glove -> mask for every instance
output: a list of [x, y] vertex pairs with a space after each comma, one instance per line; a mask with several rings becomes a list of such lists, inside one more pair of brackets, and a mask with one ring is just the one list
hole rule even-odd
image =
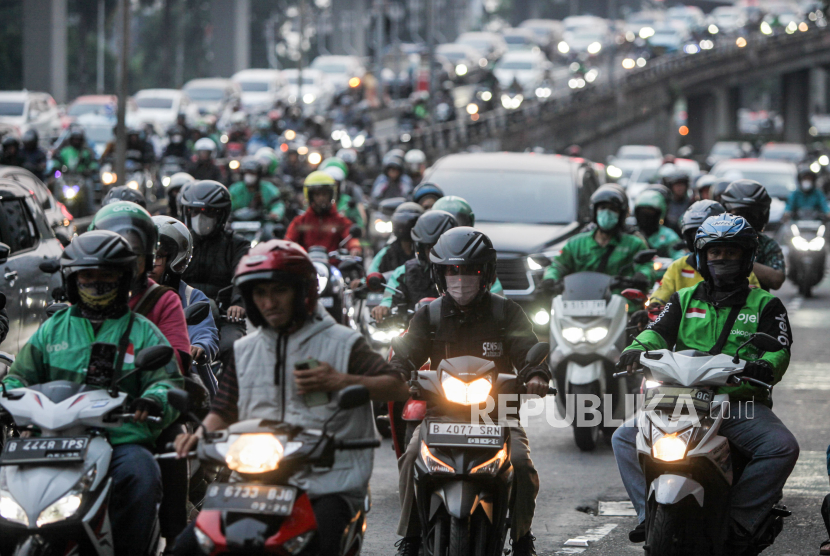
[[142, 411], [147, 411], [150, 416], [160, 417], [163, 413], [163, 408], [157, 401], [150, 399], [141, 397], [134, 401], [131, 407], [131, 412]]
[[751, 361], [746, 364], [742, 376], [755, 379], [765, 383], [770, 384], [774, 379], [774, 371], [772, 367], [768, 362], [761, 360], [757, 361]]
[[543, 294], [550, 295], [548, 296], [554, 297], [561, 294], [564, 289], [564, 286], [562, 282], [551, 279], [545, 279], [540, 283], [539, 288]]
[[622, 352], [620, 359], [617, 364], [617, 369], [622, 370], [626, 370], [629, 365], [634, 364], [635, 366], [639, 366], [640, 355], [643, 353], [641, 350], [633, 349]]
[[629, 327], [637, 327], [638, 331], [643, 331], [650, 321], [648, 311], [644, 310], [638, 310], [632, 314], [629, 320]]
[[642, 291], [646, 293], [650, 290], [651, 286], [651, 281], [646, 276], [639, 272], [636, 272], [630, 277], [629, 282], [632, 287]]

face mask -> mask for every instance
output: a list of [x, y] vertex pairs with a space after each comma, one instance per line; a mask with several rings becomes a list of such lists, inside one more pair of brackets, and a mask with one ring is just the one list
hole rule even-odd
[[814, 186], [812, 180], [802, 180], [801, 182], [801, 186], [803, 190], [808, 192], [812, 190]]
[[597, 226], [604, 231], [611, 231], [616, 227], [619, 221], [619, 214], [612, 210], [608, 209], [602, 209], [597, 212]]
[[660, 216], [657, 214], [650, 214], [640, 213], [636, 218], [638, 227], [647, 235], [649, 236], [658, 231], [660, 224]]
[[105, 312], [115, 301], [118, 295], [118, 282], [94, 282], [87, 284], [78, 284], [78, 292], [80, 299], [80, 303], [91, 311], [99, 313]]
[[245, 184], [248, 185], [254, 185], [258, 182], [257, 177], [255, 174], [245, 174], [243, 179]]
[[173, 137], [172, 135], [171, 142], [174, 144], [178, 144], [182, 142], [183, 141], [183, 137], [180, 135], [174, 135]]
[[195, 234], [203, 237], [208, 236], [216, 229], [217, 219], [213, 217], [209, 217], [203, 214], [198, 214], [191, 217], [192, 229]]
[[736, 286], [745, 278], [742, 274], [741, 269], [742, 264], [740, 260], [718, 260], [707, 262], [708, 269], [716, 288], [721, 289], [731, 288]]
[[447, 290], [451, 297], [461, 306], [465, 306], [472, 302], [480, 291], [480, 277], [476, 275], [468, 276], [464, 275], [458, 276], [446, 276]]

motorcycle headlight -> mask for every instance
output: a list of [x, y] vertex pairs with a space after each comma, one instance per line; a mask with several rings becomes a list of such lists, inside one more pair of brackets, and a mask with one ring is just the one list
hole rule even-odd
[[498, 471], [506, 460], [507, 456], [505, 449], [503, 447], [495, 456], [486, 462], [474, 467], [470, 472], [470, 474], [482, 474], [494, 476]]
[[62, 190], [65, 199], [69, 200], [74, 199], [78, 194], [80, 189], [78, 185], [74, 186], [63, 186]]
[[441, 381], [445, 396], [448, 400], [454, 403], [466, 405], [485, 403], [493, 385], [487, 378], [480, 378], [470, 383], [466, 383], [451, 375], [445, 373]]
[[347, 149], [352, 147], [352, 141], [350, 137], [346, 134], [343, 134], [340, 139], [341, 145], [342, 148]]
[[669, 462], [682, 460], [685, 455], [687, 445], [685, 441], [680, 438], [675, 434], [670, 434], [662, 437], [655, 442], [652, 448], [653, 455], [656, 459]]
[[799, 251], [805, 251], [809, 250], [809, 242], [804, 238], [800, 236], [796, 236], [791, 239], [793, 247]]
[[274, 435], [266, 433], [242, 434], [230, 447], [225, 458], [228, 469], [242, 473], [262, 473], [272, 471], [276, 469], [283, 455], [283, 447], [281, 443]]
[[315, 95], [311, 93], [307, 93], [303, 95], [303, 99], [302, 99], [305, 104], [312, 104], [316, 99]]
[[543, 268], [542, 265], [537, 262], [532, 258], [534, 257], [527, 257], [527, 265], [529, 269], [533, 271], [536, 270], [540, 270]]
[[139, 185], [137, 181], [135, 180], [131, 180], [127, 182], [126, 186], [132, 189], [137, 190], [139, 189]]
[[106, 185], [110, 185], [116, 182], [117, 178], [116, 174], [111, 172], [103, 172], [101, 175], [101, 179], [102, 183]]
[[162, 183], [163, 187], [168, 187], [170, 182], [170, 177], [168, 176], [164, 176], [162, 179]]
[[309, 164], [313, 165], [317, 165], [318, 164], [322, 161], [322, 157], [320, 153], [316, 152], [313, 152], [308, 155], [308, 160]]
[[810, 241], [808, 246], [810, 250], [815, 251], [820, 251], [824, 248], [825, 244], [825, 239], [822, 237], [815, 237]]
[[430, 474], [454, 474], [455, 470], [448, 464], [439, 459], [433, 455], [426, 444], [422, 440], [420, 454]]
[[0, 517], [11, 522], [21, 524], [28, 527], [29, 523], [27, 514], [19, 504], [14, 499], [10, 493], [6, 491], [0, 491]]
[[588, 329], [585, 334], [586, 339], [591, 343], [597, 343], [601, 341], [606, 337], [608, 333], [608, 329], [604, 327], [593, 327], [595, 328]]
[[229, 169], [233, 170], [237, 170], [240, 166], [240, 161], [238, 160], [231, 160], [228, 165]]
[[613, 165], [609, 165], [606, 169], [607, 175], [612, 178], [619, 178], [623, 176], [623, 171], [619, 168]]
[[541, 309], [533, 315], [533, 322], [541, 326], [544, 326], [548, 324], [550, 320], [550, 314], [545, 309]]
[[66, 520], [77, 512], [81, 505], [82, 499], [82, 493], [75, 491], [68, 493], [42, 511], [37, 520], [37, 526], [39, 527], [60, 521]]
[[374, 223], [374, 227], [377, 233], [385, 234], [392, 233], [393, 229], [393, 225], [391, 221], [385, 221], [380, 219], [376, 219]]
[[353, 146], [357, 148], [358, 148], [362, 147], [365, 143], [365, 136], [361, 134], [357, 135], [359, 136], [356, 136], [353, 142]]
[[576, 327], [570, 327], [562, 330], [562, 335], [565, 340], [573, 344], [579, 343], [584, 340], [584, 333], [583, 329]]

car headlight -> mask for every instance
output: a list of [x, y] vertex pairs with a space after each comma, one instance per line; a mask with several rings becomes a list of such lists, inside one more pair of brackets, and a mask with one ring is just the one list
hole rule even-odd
[[547, 310], [541, 309], [533, 315], [533, 321], [540, 326], [544, 326], [548, 324], [550, 320], [550, 315]]
[[594, 43], [589, 44], [587, 48], [587, 52], [591, 54], [596, 54], [600, 52], [602, 47], [601, 43], [597, 42], [592, 42]]
[[131, 181], [127, 182], [126, 186], [132, 189], [137, 190], [139, 189], [139, 185], [137, 181], [135, 180], [129, 180]]
[[466, 111], [469, 115], [473, 115], [478, 113], [479, 109], [478, 105], [475, 103], [470, 102], [466, 107]]
[[353, 145], [354, 147], [358, 148], [362, 147], [365, 143], [365, 137], [363, 134], [359, 134], [354, 138]]
[[233, 170], [237, 170], [240, 166], [240, 161], [235, 159], [231, 160], [228, 164], [229, 169]]
[[467, 74], [468, 70], [467, 66], [464, 64], [458, 64], [455, 69], [457, 75], [459, 76], [463, 76]]
[[316, 99], [315, 95], [314, 95], [310, 93], [307, 93], [303, 95], [303, 99], [302, 99], [305, 104], [312, 104]]
[[569, 45], [564, 41], [560, 41], [557, 46], [557, 49], [560, 53], [565, 54], [569, 53], [570, 49]]
[[609, 165], [606, 170], [607, 175], [612, 178], [618, 178], [622, 177], [623, 173], [623, 171], [619, 168], [613, 165]]
[[675, 434], [670, 434], [662, 437], [654, 443], [652, 450], [654, 458], [664, 461], [678, 461], [684, 458], [687, 445], [685, 441], [680, 438]]
[[588, 329], [585, 333], [585, 338], [591, 343], [597, 343], [601, 341], [606, 337], [608, 333], [608, 329], [605, 327], [593, 327], [595, 328]]
[[29, 525], [28, 516], [21, 506], [17, 503], [9, 492], [5, 491], [0, 491], [0, 517], [9, 521], [27, 526]]
[[576, 327], [570, 327], [562, 330], [562, 335], [565, 340], [573, 344], [579, 343], [584, 340], [584, 333], [583, 329]]
[[455, 474], [455, 470], [448, 464], [439, 459], [433, 455], [426, 444], [422, 440], [421, 445], [420, 455], [430, 474]]
[[281, 443], [273, 434], [265, 433], [242, 434], [230, 447], [225, 458], [228, 468], [239, 473], [261, 473], [276, 470], [283, 454], [283, 447]]
[[508, 458], [505, 450], [503, 447], [493, 458], [471, 469], [470, 474], [472, 475], [477, 474], [481, 474], [494, 476], [502, 466], [503, 462]]
[[82, 493], [75, 491], [68, 493], [42, 511], [37, 520], [37, 526], [39, 527], [60, 521], [66, 520], [77, 512], [81, 505], [82, 499]]
[[75, 198], [78, 194], [80, 189], [76, 184], [75, 186], [63, 186], [62, 191], [65, 199], [70, 200]]
[[442, 386], [446, 399], [454, 403], [465, 405], [470, 405], [484, 403], [487, 399], [493, 385], [485, 378], [480, 378], [470, 383], [466, 383], [451, 375], [444, 373], [442, 380]]

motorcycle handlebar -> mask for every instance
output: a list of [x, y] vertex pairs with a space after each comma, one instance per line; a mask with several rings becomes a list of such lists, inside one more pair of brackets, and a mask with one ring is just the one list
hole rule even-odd
[[377, 448], [381, 446], [380, 440], [374, 439], [353, 439], [355, 440], [346, 439], [344, 440], [339, 440], [334, 447], [338, 450], [357, 450]]
[[[113, 416], [114, 418], [127, 419], [133, 419], [135, 414], [133, 413], [125, 413], [121, 414], [117, 414]], [[147, 422], [158, 424], [162, 423], [162, 417], [148, 416], [146, 419]]]

